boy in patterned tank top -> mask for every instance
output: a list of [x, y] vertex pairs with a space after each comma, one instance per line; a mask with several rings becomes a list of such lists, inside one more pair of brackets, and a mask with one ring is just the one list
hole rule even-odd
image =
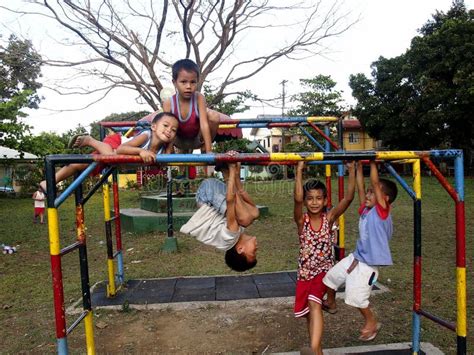
[[[298, 265], [294, 313], [296, 317], [306, 316], [307, 320], [311, 348], [314, 354], [323, 355], [321, 341], [323, 330], [323, 298], [327, 289], [322, 280], [326, 273], [334, 264], [334, 259], [332, 249], [335, 240], [332, 228], [338, 217], [342, 215], [354, 198], [355, 184], [355, 170], [354, 161], [348, 164], [349, 175], [347, 191], [344, 197], [335, 207], [328, 211], [326, 209], [328, 200], [326, 187], [322, 182], [315, 180], [309, 180], [303, 185], [302, 178], [304, 166], [304, 162], [300, 161], [297, 166], [295, 180], [294, 203], [294, 219], [297, 226], [300, 246]], [[303, 214], [303, 205], [307, 210]]]

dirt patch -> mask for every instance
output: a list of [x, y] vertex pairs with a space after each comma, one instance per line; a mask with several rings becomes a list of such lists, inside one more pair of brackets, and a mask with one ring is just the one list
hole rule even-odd
[[[188, 309], [132, 310], [128, 312], [116, 311], [100, 311], [95, 317], [95, 340], [96, 348], [99, 353], [114, 353], [118, 352], [133, 353], [153, 352], [166, 353], [265, 353], [296, 351], [308, 344], [307, 328], [305, 319], [295, 319], [293, 312], [293, 300], [289, 298], [243, 302], [233, 301], [221, 306], [212, 304]], [[323, 340], [326, 348], [341, 346], [341, 344], [352, 342], [358, 335], [357, 315], [347, 307], [343, 305], [336, 315], [325, 314], [326, 332]]]

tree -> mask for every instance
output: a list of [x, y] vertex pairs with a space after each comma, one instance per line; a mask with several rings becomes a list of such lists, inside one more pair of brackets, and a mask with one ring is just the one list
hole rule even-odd
[[[309, 89], [309, 91], [305, 91], [292, 96], [291, 100], [299, 103], [296, 109], [288, 111], [288, 115], [293, 116], [334, 116], [339, 117], [344, 110], [342, 92], [335, 89], [337, 83], [330, 76], [318, 75], [311, 79], [300, 79], [300, 84], [305, 88]], [[296, 142], [288, 143], [285, 147], [285, 151], [311, 151], [315, 150], [314, 144], [305, 135], [300, 142]], [[321, 145], [325, 146], [325, 140], [317, 133], [312, 128], [309, 132]], [[289, 132], [296, 132], [296, 129], [291, 128]]]
[[61, 136], [55, 133], [51, 132], [43, 132], [36, 136], [31, 135], [24, 138], [21, 145], [21, 150], [31, 153], [40, 157], [44, 157], [51, 154], [62, 154], [66, 153], [66, 147], [68, 140], [68, 135], [63, 135]]
[[209, 108], [213, 109], [221, 113], [229, 116], [235, 113], [239, 113], [247, 111], [250, 107], [244, 104], [247, 99], [257, 100], [257, 96], [253, 94], [249, 89], [245, 91], [237, 94], [236, 98], [225, 101], [223, 97], [219, 98], [221, 99], [216, 98], [209, 86], [205, 85], [204, 88], [204, 94], [206, 98], [206, 101], [210, 103]]
[[[327, 39], [340, 35], [350, 28], [355, 21], [351, 22], [338, 1], [310, 0], [302, 1], [291, 0], [283, 2], [275, 0], [238, 0], [226, 2], [219, 0], [170, 0], [142, 2], [125, 0], [61, 1], [32, 0], [20, 10], [1, 6], [5, 10], [24, 15], [42, 16], [46, 20], [51, 20], [60, 25], [70, 37], [62, 41], [67, 49], [80, 48], [85, 49], [82, 58], [75, 61], [68, 58], [45, 58], [45, 63], [59, 67], [76, 69], [82, 77], [96, 76], [104, 85], [95, 89], [71, 87], [69, 91], [61, 89], [62, 94], [78, 93], [85, 94], [95, 93], [104, 96], [116, 87], [133, 89], [154, 111], [160, 108], [160, 92], [163, 87], [163, 79], [173, 62], [181, 58], [193, 58], [201, 69], [199, 89], [209, 80], [219, 81], [213, 94], [214, 103], [221, 102], [223, 98], [229, 95], [228, 87], [252, 77], [274, 62], [283, 58], [298, 59], [321, 54], [325, 48], [324, 44]], [[241, 51], [250, 46], [251, 42], [259, 41], [260, 45], [251, 51]]]
[[25, 134], [29, 132], [30, 127], [21, 121], [21, 118], [27, 116], [20, 110], [23, 108], [38, 108], [40, 98], [36, 92], [42, 85], [36, 81], [40, 76], [41, 57], [35, 52], [30, 41], [23, 41], [12, 35], [9, 39], [8, 44], [5, 46], [0, 43], [0, 145], [6, 146], [14, 149], [18, 148], [21, 141]]
[[474, 43], [472, 39], [474, 35], [474, 12], [466, 9], [463, 1], [454, 1], [448, 13], [438, 12], [419, 31], [420, 35], [412, 39], [410, 48], [403, 54], [390, 60], [382, 57], [372, 64], [372, 80], [362, 74], [350, 75], [350, 85], [354, 96], [358, 101], [354, 111], [369, 134], [378, 139], [382, 139], [386, 146], [393, 149], [424, 149], [453, 147], [464, 149], [467, 158], [466, 162], [470, 162], [473, 146], [473, 122], [470, 118], [474, 104], [474, 63], [473, 59]]
[[311, 79], [300, 79], [300, 84], [305, 88], [310, 90], [294, 95], [291, 100], [299, 103], [297, 108], [288, 112], [289, 115], [296, 116], [340, 116], [344, 109], [342, 105], [343, 100], [341, 91], [335, 90], [336, 83], [330, 76], [318, 75]]

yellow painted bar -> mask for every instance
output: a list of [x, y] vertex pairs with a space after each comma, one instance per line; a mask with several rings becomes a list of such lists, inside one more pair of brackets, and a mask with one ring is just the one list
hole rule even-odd
[[104, 216], [104, 221], [106, 221], [110, 220], [111, 216], [110, 207], [110, 191], [108, 183], [105, 183], [102, 185], [103, 189], [103, 196]]
[[324, 153], [320, 152], [318, 152], [306, 155], [302, 155], [297, 153], [293, 153], [289, 152], [291, 153], [270, 153], [270, 161], [304, 161], [323, 160], [324, 158]]
[[336, 117], [329, 117], [313, 116], [309, 116], [311, 117], [307, 117], [307, 121], [310, 122], [336, 122], [340, 119]]
[[383, 152], [376, 152], [376, 159], [390, 160], [405, 159], [419, 159], [420, 155], [413, 151], [398, 151], [396, 152], [387, 151]]
[[93, 315], [92, 311], [88, 311], [88, 313], [85, 317], [84, 319], [85, 331], [86, 340], [87, 354], [91, 355], [95, 355], [95, 345], [94, 338], [93, 319]]
[[467, 316], [467, 308], [466, 301], [467, 297], [466, 292], [466, 269], [463, 267], [457, 267], [456, 273], [457, 285], [457, 322], [456, 331], [458, 336], [467, 337], [467, 326], [466, 322]]
[[220, 124], [219, 127], [221, 129], [230, 129], [237, 128], [237, 124]]
[[59, 255], [60, 253], [59, 227], [58, 212], [56, 208], [47, 208], [48, 220], [48, 226], [50, 246], [50, 255]]
[[329, 165], [325, 165], [325, 176], [327, 177], [331, 177], [331, 166]]
[[[115, 279], [115, 272], [113, 259], [107, 259], [108, 280], [107, 291], [107, 297], [111, 297], [115, 296], [116, 292]], [[110, 204], [110, 191], [108, 183], [103, 183], [103, 195], [104, 217], [105, 222], [109, 221], [111, 217]]]
[[339, 224], [339, 247], [344, 248], [345, 248], [345, 223], [344, 214], [338, 218]]
[[126, 137], [130, 137], [130, 136], [133, 132], [135, 128], [136, 127], [132, 127], [123, 135]]
[[107, 287], [107, 297], [111, 297], [115, 296], [116, 292], [117, 292], [115, 282], [115, 273], [114, 260], [112, 259], [107, 259], [108, 279], [109, 281]]
[[402, 160], [397, 160], [391, 161], [391, 163], [400, 164], [409, 164], [413, 163], [419, 159], [400, 159]]
[[421, 175], [420, 160], [417, 160], [413, 162], [413, 179], [414, 179], [413, 183], [414, 189], [417, 199], [421, 199]]

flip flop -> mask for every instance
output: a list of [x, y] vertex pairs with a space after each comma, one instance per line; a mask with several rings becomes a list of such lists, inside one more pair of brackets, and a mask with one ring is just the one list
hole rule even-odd
[[75, 146], [76, 143], [78, 138], [84, 136], [88, 135], [86, 134], [82, 133], [80, 134], [76, 134], [74, 135], [69, 139], [67, 147], [71, 149], [78, 148], [80, 148]]
[[369, 335], [363, 335], [368, 333], [366, 332], [362, 332], [362, 333], [358, 339], [365, 342], [371, 341], [375, 339], [382, 325], [380, 324], [382, 323], [377, 323], [376, 328], [373, 332], [368, 334]]
[[336, 314], [338, 310], [336, 309], [338, 308], [330, 308], [324, 301], [322, 304], [322, 310], [330, 314]]

